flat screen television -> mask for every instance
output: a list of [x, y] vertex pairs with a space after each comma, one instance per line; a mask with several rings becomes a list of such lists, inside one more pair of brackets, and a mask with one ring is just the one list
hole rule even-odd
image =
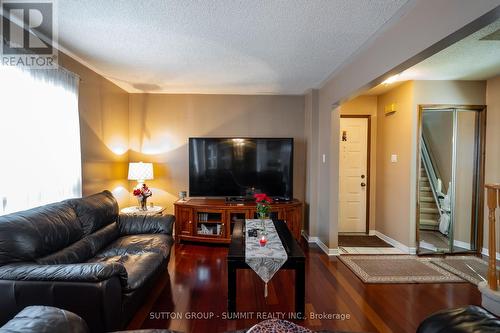
[[293, 197], [293, 138], [189, 138], [189, 195], [193, 197], [249, 197], [254, 193], [264, 193], [276, 199], [288, 200]]

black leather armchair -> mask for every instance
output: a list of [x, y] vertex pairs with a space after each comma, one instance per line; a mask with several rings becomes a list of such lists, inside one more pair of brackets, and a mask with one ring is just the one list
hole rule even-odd
[[0, 327], [0, 333], [90, 333], [87, 325], [83, 319], [74, 313], [53, 307], [43, 306], [31, 306], [24, 309], [2, 327]]
[[112, 331], [124, 328], [148, 294], [155, 280], [166, 270], [173, 241], [172, 234], [174, 219], [172, 215], [156, 216], [137, 216], [119, 215], [117, 202], [108, 190], [98, 194], [80, 199], [74, 199], [0, 217], [0, 296], [0, 326], [25, 307], [31, 305], [50, 305], [74, 312], [84, 319], [92, 332]]
[[416, 333], [496, 333], [500, 332], [500, 319], [479, 306], [470, 305], [468, 306], [459, 308], [443, 310], [433, 314], [421, 322]]
[[[0, 329], [0, 333], [89, 333], [91, 332], [83, 319], [72, 312], [53, 307], [45, 306], [29, 306], [24, 309]], [[131, 333], [175, 333], [174, 331], [158, 329], [147, 329], [149, 330], [121, 331]]]

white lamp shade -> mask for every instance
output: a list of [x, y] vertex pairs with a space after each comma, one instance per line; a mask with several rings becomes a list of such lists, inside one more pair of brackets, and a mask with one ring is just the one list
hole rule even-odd
[[151, 163], [135, 162], [137, 163], [129, 163], [128, 179], [130, 180], [134, 180], [141, 181], [154, 179], [153, 172], [153, 164]]

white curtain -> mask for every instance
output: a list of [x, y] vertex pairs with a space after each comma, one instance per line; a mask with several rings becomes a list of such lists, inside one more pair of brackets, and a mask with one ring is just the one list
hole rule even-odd
[[63, 69], [53, 70], [24, 70], [11, 66], [0, 66], [0, 215], [26, 209], [69, 198], [81, 196], [81, 167], [80, 134], [78, 108], [78, 91], [79, 77]]

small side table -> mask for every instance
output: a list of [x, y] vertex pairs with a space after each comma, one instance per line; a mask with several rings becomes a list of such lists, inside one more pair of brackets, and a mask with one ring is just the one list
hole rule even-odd
[[161, 215], [165, 209], [164, 207], [159, 206], [147, 207], [147, 210], [141, 210], [136, 206], [131, 206], [129, 207], [123, 208], [120, 212], [120, 213], [130, 215]]

